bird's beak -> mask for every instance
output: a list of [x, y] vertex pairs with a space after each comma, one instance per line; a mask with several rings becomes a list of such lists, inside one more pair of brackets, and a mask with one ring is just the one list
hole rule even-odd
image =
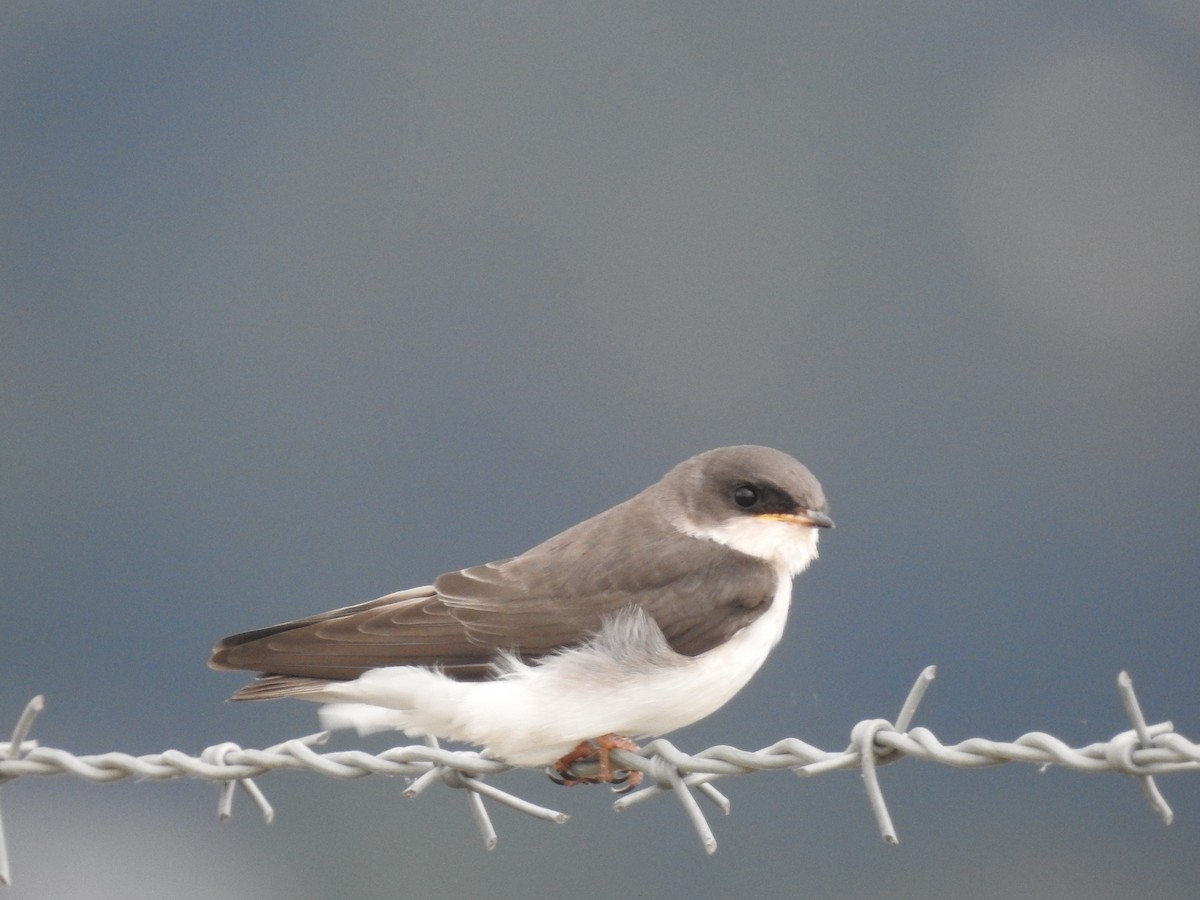
[[823, 528], [835, 528], [833, 520], [827, 514], [814, 510], [804, 510], [795, 514], [781, 513], [768, 513], [760, 515], [759, 518], [771, 520], [776, 520], [810, 527]]

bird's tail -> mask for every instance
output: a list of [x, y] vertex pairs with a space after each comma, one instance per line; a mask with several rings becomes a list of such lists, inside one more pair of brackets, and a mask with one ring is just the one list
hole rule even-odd
[[234, 701], [288, 698], [316, 699], [313, 695], [322, 693], [330, 684], [329, 680], [308, 677], [281, 675], [267, 675], [261, 677], [240, 689], [228, 699]]

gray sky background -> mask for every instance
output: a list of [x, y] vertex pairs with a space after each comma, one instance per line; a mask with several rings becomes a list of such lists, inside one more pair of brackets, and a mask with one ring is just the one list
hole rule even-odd
[[[313, 707], [222, 703], [242, 680], [204, 666], [220, 636], [424, 583], [445, 570], [513, 554], [639, 490], [684, 457], [725, 443], [762, 442], [795, 454], [823, 480], [838, 526], [798, 588], [788, 635], [760, 676], [726, 710], [672, 737], [687, 750], [725, 742], [752, 749], [790, 735], [835, 750], [860, 718], [891, 717], [923, 665], [941, 668], [918, 719], [948, 741], [1045, 730], [1077, 746], [1126, 729], [1113, 681], [1129, 668], [1152, 718], [1200, 736], [1197, 505], [1200, 489], [1200, 11], [1195, 3], [602, 4], [553, 1], [489, 4], [12, 3], [0, 36], [0, 297], [0, 722], [12, 721], [35, 692], [49, 699], [34, 736], [77, 752], [191, 750], [226, 740], [259, 747], [316, 730]], [[801, 781], [783, 773], [725, 782], [734, 814], [712, 820], [722, 849], [707, 860], [674, 801], [613, 815], [604, 789], [561, 790], [536, 773], [510, 773], [496, 783], [573, 814], [560, 828], [497, 809], [500, 848], [484, 853], [461, 796], [442, 790], [404, 801], [399, 782], [334, 783], [295, 774], [263, 781], [279, 817], [267, 828], [243, 802], [231, 824], [216, 824], [214, 789], [195, 783], [95, 787], [63, 778], [10, 785], [2, 795], [17, 884], [6, 897], [326, 897], [596, 896], [1055, 897], [1194, 892], [1200, 785], [1191, 775], [1164, 779], [1178, 822], [1164, 829], [1129, 779], [1012, 769], [963, 773], [907, 761], [882, 772], [902, 846], [880, 842], [855, 775]]]

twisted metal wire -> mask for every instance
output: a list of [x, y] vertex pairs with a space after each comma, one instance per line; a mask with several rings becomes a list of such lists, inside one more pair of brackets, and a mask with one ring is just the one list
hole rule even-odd
[[[645, 786], [614, 801], [618, 812], [667, 793], [677, 797], [707, 853], [714, 853], [718, 844], [694, 794], [699, 794], [727, 814], [731, 803], [711, 783], [721, 777], [785, 769], [803, 777], [850, 769], [861, 769], [868, 800], [884, 841], [899, 842], [879, 783], [878, 766], [907, 757], [963, 768], [978, 768], [1019, 761], [1045, 768], [1055, 765], [1083, 772], [1113, 772], [1137, 777], [1150, 807], [1169, 825], [1174, 815], [1154, 782], [1153, 775], [1200, 771], [1200, 746], [1175, 733], [1171, 722], [1147, 725], [1128, 674], [1122, 671], [1116, 683], [1132, 728], [1106, 741], [1075, 748], [1044, 732], [1030, 732], [1009, 743], [977, 738], [950, 745], [943, 744], [929, 729], [909, 726], [936, 670], [931, 665], [920, 674], [894, 722], [883, 719], [864, 720], [852, 728], [850, 745], [842, 751], [828, 752], [792, 737], [753, 752], [720, 744], [690, 756], [662, 738], [636, 752], [616, 751], [611, 756], [617, 768], [644, 773]], [[218, 816], [222, 821], [230, 818], [235, 788], [242, 787], [268, 823], [275, 813], [253, 778], [276, 770], [304, 770], [344, 780], [380, 774], [410, 779], [403, 796], [414, 797], [436, 782], [465, 791], [468, 806], [488, 850], [496, 846], [497, 836], [484, 803], [486, 798], [548, 822], [565, 823], [568, 815], [530, 802], [486, 783], [484, 778], [513, 768], [476, 752], [444, 749], [431, 739], [428, 744], [394, 748], [375, 755], [362, 751], [317, 752], [312, 748], [326, 741], [328, 732], [295, 739], [261, 750], [245, 749], [231, 742], [210, 746], [194, 757], [175, 750], [142, 756], [113, 752], [80, 757], [64, 750], [41, 747], [27, 736], [44, 704], [40, 695], [28, 703], [8, 742], [0, 742], [0, 785], [19, 777], [67, 774], [101, 784], [133, 777], [142, 780], [202, 779], [219, 783]], [[0, 819], [0, 885], [10, 884], [10, 868]], [[587, 762], [575, 766], [576, 774], [589, 774]]]

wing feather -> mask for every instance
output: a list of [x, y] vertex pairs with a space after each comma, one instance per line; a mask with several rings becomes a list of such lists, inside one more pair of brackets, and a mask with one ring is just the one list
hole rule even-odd
[[670, 646], [678, 653], [693, 657], [722, 643], [770, 608], [779, 576], [767, 563], [705, 539], [687, 536], [655, 516], [641, 495], [562, 533], [518, 557], [444, 574], [432, 585], [399, 592], [360, 604], [225, 638], [216, 647], [210, 663], [214, 668], [248, 670], [275, 676], [345, 680], [377, 667], [403, 665], [436, 666], [460, 680], [489, 678], [492, 660], [503, 650], [528, 660], [583, 642], [596, 633], [604, 621], [625, 608], [641, 606], [659, 626]]

